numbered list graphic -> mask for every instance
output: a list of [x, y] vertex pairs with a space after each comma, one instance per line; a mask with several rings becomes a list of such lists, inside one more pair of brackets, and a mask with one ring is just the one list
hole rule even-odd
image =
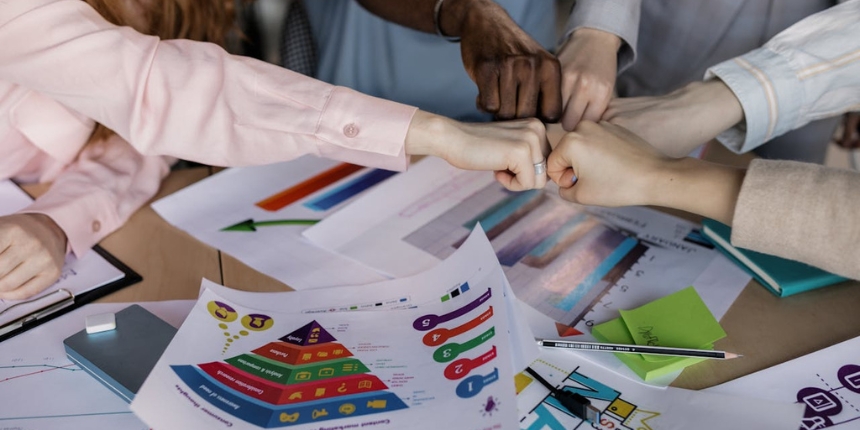
[[[621, 392], [580, 372], [579, 367], [569, 372], [543, 360], [538, 360], [530, 366], [539, 374], [551, 381], [562, 379], [558, 389], [574, 394], [578, 394], [588, 399], [600, 412], [599, 428], [604, 429], [637, 430], [653, 430], [648, 421], [662, 414], [659, 412], [644, 410], [632, 402], [624, 399]], [[560, 404], [556, 398], [550, 395], [549, 391], [541, 386], [540, 389], [546, 392], [542, 399], [530, 410], [520, 416], [520, 429], [537, 430], [593, 429], [592, 425], [573, 415]], [[524, 372], [514, 376], [517, 395], [534, 385], [541, 385]]]
[[446, 258], [462, 245], [473, 228], [480, 223], [494, 247], [498, 258], [517, 297], [558, 323], [556, 327], [560, 336], [578, 335], [583, 333], [575, 328], [590, 310], [633, 266], [649, 249], [632, 235], [610, 226], [578, 206], [563, 202], [541, 190], [513, 193], [494, 183], [482, 189], [427, 224], [405, 237], [404, 241], [441, 259]]
[[804, 430], [823, 429], [833, 427], [847, 427], [851, 425], [856, 426], [860, 423], [860, 365], [852, 364], [842, 365], [833, 375], [816, 373], [816, 377], [820, 380], [822, 386], [808, 386], [798, 390], [796, 397], [798, 403], [805, 405], [804, 417], [800, 428]]
[[197, 365], [175, 365], [170, 367], [190, 389], [216, 407], [240, 419], [264, 428], [274, 428], [384, 412], [407, 408], [406, 404], [392, 392], [385, 391], [389, 388], [343, 345], [314, 320], [275, 341], [266, 344], [250, 352], [234, 356], [225, 360]]
[[[453, 392], [460, 398], [466, 399], [478, 396], [485, 387], [499, 380], [499, 370], [496, 366], [489, 370], [489, 365], [497, 359], [497, 347], [494, 343], [495, 326], [488, 326], [494, 315], [494, 308], [487, 303], [492, 296], [492, 290], [488, 288], [484, 293], [468, 302], [463, 306], [443, 315], [428, 314], [417, 318], [412, 327], [419, 332], [426, 332], [422, 338], [422, 343], [427, 347], [434, 348], [433, 360], [443, 366], [440, 373], [446, 379], [452, 381], [460, 381]], [[490, 395], [482, 405], [480, 413], [484, 416], [490, 416], [499, 409], [500, 401], [497, 397]], [[454, 296], [466, 301], [470, 295], [464, 293], [471, 291], [467, 282], [453, 291], [459, 292]], [[443, 297], [442, 301], [451, 300], [450, 294]]]

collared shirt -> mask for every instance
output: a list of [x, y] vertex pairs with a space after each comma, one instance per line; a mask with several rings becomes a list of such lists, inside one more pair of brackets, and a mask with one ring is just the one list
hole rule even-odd
[[[745, 122], [718, 137], [725, 145], [737, 151], [745, 151], [772, 137], [802, 126], [810, 121], [860, 109], [860, 0], [851, 0], [802, 20], [774, 37], [761, 48], [713, 67], [707, 72], [707, 77], [718, 77], [733, 91], [743, 107]], [[860, 223], [856, 222], [860, 207], [860, 172], [780, 160], [754, 160], [747, 171], [735, 208], [731, 241], [733, 245], [804, 262], [847, 277], [860, 279], [860, 252], [857, 239], [860, 235]]]
[[141, 155], [116, 135], [105, 141], [87, 144], [95, 122], [40, 94], [0, 80], [0, 178], [11, 178], [20, 183], [37, 182], [53, 182], [51, 189], [19, 213], [42, 213], [53, 219], [68, 237], [68, 250], [80, 257], [99, 241], [125, 223], [130, 216], [157, 192], [161, 180], [169, 170], [169, 161], [166, 157]]
[[157, 37], [142, 35], [129, 28], [113, 26], [81, 0], [0, 0], [0, 79], [40, 93], [112, 129], [144, 155], [168, 155], [214, 165], [233, 166], [272, 163], [310, 154], [391, 170], [404, 170], [408, 162], [404, 150], [405, 139], [415, 108], [364, 95], [346, 88], [333, 86], [260, 61], [230, 55], [217, 45], [184, 40], [160, 41]]
[[818, 119], [836, 116], [846, 112], [860, 109], [860, 19], [860, 0], [851, 0], [805, 19], [778, 34], [760, 48], [707, 69], [705, 79], [717, 77], [727, 84], [740, 101], [744, 111], [745, 122], [721, 134], [718, 138], [724, 145], [737, 152], [746, 152], [773, 138]]
[[[180, 40], [163, 41], [108, 22], [81, 0], [0, 0], [0, 73], [7, 113], [0, 135], [4, 134], [2, 177], [56, 182], [50, 191], [27, 210], [48, 213], [68, 235], [71, 249], [79, 255], [120, 224], [157, 190], [158, 181], [167, 173], [163, 159], [137, 156], [125, 142], [148, 156], [167, 155], [214, 165], [234, 166], [272, 163], [310, 154], [391, 170], [404, 170], [408, 163], [404, 150], [405, 136], [416, 108], [363, 95], [347, 88], [333, 86], [259, 61], [230, 55], [214, 44]], [[95, 121], [104, 124], [119, 135], [106, 143], [83, 147]]]

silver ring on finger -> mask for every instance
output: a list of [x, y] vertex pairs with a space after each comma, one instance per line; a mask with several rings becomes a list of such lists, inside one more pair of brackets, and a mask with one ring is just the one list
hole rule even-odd
[[546, 161], [545, 159], [535, 164], [534, 163], [535, 173], [536, 176], [540, 176], [546, 174], [546, 170], [547, 166]]

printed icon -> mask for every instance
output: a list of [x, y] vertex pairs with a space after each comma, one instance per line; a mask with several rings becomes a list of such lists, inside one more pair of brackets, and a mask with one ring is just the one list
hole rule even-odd
[[818, 430], [828, 428], [831, 424], [828, 418], [817, 416], [813, 416], [811, 417], [807, 417], [802, 419], [801, 424], [801, 430]]
[[308, 338], [308, 344], [314, 344], [318, 342], [319, 340], [320, 332], [320, 328], [318, 327], [314, 327], [310, 332]]
[[347, 389], [346, 383], [342, 383], [337, 389], [338, 392], [340, 393], [344, 393], [348, 390]]
[[860, 393], [860, 366], [848, 364], [840, 368], [837, 374], [838, 378], [846, 388], [856, 393]]
[[345, 372], [351, 372], [357, 370], [357, 364], [353, 363], [344, 363], [342, 367], [342, 371]]
[[354, 404], [350, 403], [343, 403], [339, 408], [339, 412], [343, 415], [350, 415], [355, 412], [356, 408]]
[[338, 356], [343, 354], [344, 351], [341, 349], [335, 349], [332, 353], [334, 356]]
[[302, 399], [302, 393], [301, 391], [297, 391], [293, 393], [289, 396], [290, 401], [291, 400]]
[[834, 402], [827, 396], [823, 393], [819, 392], [803, 397], [801, 400], [809, 406], [813, 410], [816, 412], [820, 412], [835, 408], [839, 405]]
[[860, 371], [853, 373], [845, 376], [846, 381], [852, 388], [856, 389], [860, 389]]
[[243, 317], [241, 321], [243, 326], [248, 329], [254, 331], [264, 331], [272, 327], [275, 321], [269, 316], [261, 314], [250, 314]]
[[312, 418], [315, 419], [329, 415], [328, 414], [328, 412], [323, 408], [319, 410], [315, 409], [312, 412]]
[[307, 361], [311, 359], [312, 358], [312, 354], [310, 353], [304, 353], [302, 356], [302, 361]]
[[361, 380], [360, 382], [359, 380], [358, 387], [360, 389], [370, 389], [372, 386], [372, 381], [368, 380]]
[[310, 380], [312, 376], [310, 372], [306, 371], [299, 371], [296, 376], [296, 380]]
[[387, 401], [383, 399], [379, 399], [377, 400], [372, 400], [367, 402], [367, 407], [373, 409], [385, 409], [387, 405]]
[[329, 367], [325, 367], [327, 368], [322, 368], [318, 371], [319, 376], [326, 377], [335, 375], [334, 374], [334, 369]]
[[279, 418], [281, 422], [296, 422], [299, 418], [299, 412], [296, 412], [292, 414], [282, 413], [280, 414]]
[[326, 390], [325, 387], [320, 387], [315, 389], [315, 396], [317, 397], [321, 397], [325, 395]]
[[492, 396], [488, 396], [487, 401], [483, 404], [482, 413], [483, 416], [492, 416], [493, 412], [497, 412], [498, 410], [499, 400]]
[[217, 301], [210, 301], [207, 305], [207, 309], [212, 316], [220, 321], [229, 322], [236, 320], [238, 316], [235, 310], [230, 306], [224, 303]]

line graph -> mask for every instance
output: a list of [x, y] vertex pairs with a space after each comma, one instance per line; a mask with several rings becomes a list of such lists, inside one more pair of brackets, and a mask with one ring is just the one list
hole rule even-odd
[[45, 356], [0, 358], [0, 405], [0, 428], [7, 427], [29, 430], [56, 428], [104, 428], [138, 430], [147, 428], [133, 414], [126, 403], [64, 356], [44, 355]]
[[62, 366], [58, 366], [45, 364], [17, 365], [5, 366], [0, 366], [0, 373], [5, 369], [26, 368], [42, 368], [42, 370], [35, 371], [28, 373], [13, 376], [0, 379], [0, 384], [12, 380], [25, 377], [43, 373], [58, 370], [73, 371], [80, 371], [82, 370], [72, 363], [67, 364]]

